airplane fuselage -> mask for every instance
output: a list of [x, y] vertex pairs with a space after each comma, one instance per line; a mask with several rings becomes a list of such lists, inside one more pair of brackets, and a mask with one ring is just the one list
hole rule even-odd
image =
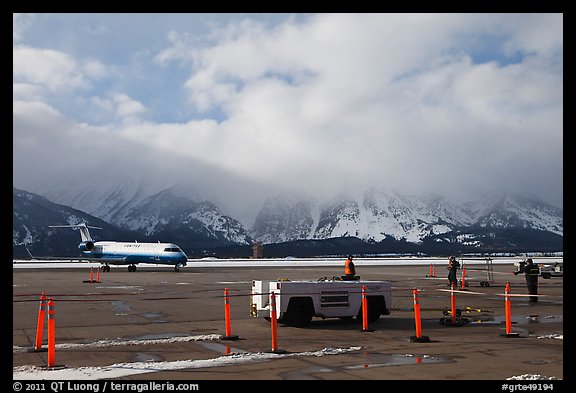
[[106, 259], [108, 264], [131, 265], [141, 263], [148, 263], [185, 266], [187, 261], [187, 256], [178, 246], [172, 243], [149, 243], [102, 241], [94, 242], [93, 247], [89, 250], [83, 250], [84, 255], [91, 258], [99, 258]]

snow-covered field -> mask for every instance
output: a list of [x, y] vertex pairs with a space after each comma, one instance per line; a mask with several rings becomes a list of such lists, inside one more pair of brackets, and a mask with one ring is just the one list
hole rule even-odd
[[[342, 266], [344, 258], [289, 258], [261, 259], [223, 259], [213, 258], [189, 259], [187, 266], [180, 269], [203, 267], [201, 268], [237, 267], [305, 267]], [[354, 263], [358, 266], [402, 266], [435, 264], [439, 266], [447, 263], [447, 258], [412, 258], [393, 257], [389, 258], [355, 258]], [[99, 263], [92, 261], [72, 262], [68, 259], [46, 261], [38, 260], [13, 260], [13, 268], [84, 268], [91, 266], [98, 267]], [[523, 257], [501, 257], [492, 259], [492, 264], [511, 264], [523, 260]], [[462, 258], [458, 260], [463, 264], [474, 265], [486, 265], [486, 260], [482, 258]], [[543, 258], [533, 258], [536, 263], [546, 263], [563, 262], [563, 257], [547, 257]], [[154, 266], [159, 266], [152, 264], [140, 264], [139, 267]]]

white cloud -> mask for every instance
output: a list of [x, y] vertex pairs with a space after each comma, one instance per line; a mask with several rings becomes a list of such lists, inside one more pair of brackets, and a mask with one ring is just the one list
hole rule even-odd
[[17, 46], [13, 48], [13, 76], [15, 81], [27, 82], [53, 90], [61, 91], [67, 89], [73, 89], [86, 87], [88, 82], [83, 75], [77, 63], [73, 57], [64, 53], [58, 51], [46, 49], [41, 49], [24, 46]]
[[116, 120], [127, 123], [140, 121], [138, 116], [146, 112], [146, 107], [140, 102], [129, 97], [127, 94], [115, 93], [110, 95], [100, 96], [93, 96], [88, 99], [88, 103], [92, 108], [93, 117], [101, 122], [110, 123]]
[[511, 34], [509, 41], [504, 45], [507, 53], [512, 54], [518, 51], [523, 52], [528, 54], [533, 53], [539, 55], [549, 55], [555, 52], [563, 50], [563, 14], [558, 14], [549, 13], [545, 14], [523, 14], [521, 18], [511, 18], [506, 20], [507, 26]]
[[[288, 185], [298, 181], [312, 187], [318, 179], [308, 169], [315, 166], [322, 174], [335, 173], [331, 180], [323, 177], [322, 182], [340, 183], [339, 178], [356, 179], [358, 184], [373, 181], [408, 183], [415, 178], [423, 186], [444, 188], [455, 181], [480, 176], [492, 160], [514, 166], [510, 152], [522, 151], [534, 142], [530, 134], [541, 134], [539, 116], [557, 136], [563, 127], [555, 109], [561, 106], [562, 77], [530, 57], [518, 64], [500, 65], [495, 61], [475, 65], [467, 48], [455, 39], [461, 35], [496, 34], [483, 28], [498, 22], [501, 34], [508, 34], [509, 40], [500, 44], [504, 48], [515, 45], [526, 29], [536, 36], [542, 29], [548, 38], [540, 41], [537, 52], [543, 55], [555, 52], [547, 49], [561, 47], [561, 35], [550, 18], [541, 18], [533, 25], [534, 18], [463, 15], [370, 15], [328, 14], [314, 17], [304, 24], [286, 23], [269, 29], [258, 23], [244, 20], [220, 31], [217, 41], [212, 46], [186, 48], [182, 40], [177, 40], [178, 60], [191, 59], [192, 73], [186, 84], [192, 101], [200, 110], [224, 109], [227, 120], [200, 135], [193, 131], [180, 133], [178, 140], [201, 148], [188, 152], [195, 157]], [[448, 151], [460, 164], [443, 166], [434, 157]], [[164, 63], [170, 59], [168, 50], [163, 52]], [[559, 150], [562, 144], [552, 144], [550, 148]], [[482, 23], [481, 18], [493, 20], [492, 24]], [[195, 129], [192, 122], [182, 128]], [[506, 141], [504, 149], [497, 141]], [[513, 21], [514, 30], [506, 24]], [[491, 179], [496, 182], [512, 179]], [[146, 138], [153, 144], [156, 138]]]
[[23, 100], [32, 101], [41, 95], [40, 89], [37, 85], [26, 83], [13, 83], [13, 100]]
[[[90, 91], [90, 101], [111, 119], [131, 120], [114, 127], [114, 134], [127, 143], [147, 144], [150, 150], [167, 151], [251, 179], [279, 187], [330, 193], [345, 185], [359, 187], [373, 183], [455, 192], [474, 185], [525, 190], [537, 183], [561, 200], [563, 84], [562, 67], [562, 16], [543, 14], [320, 14], [298, 21], [293, 18], [272, 26], [246, 18], [218, 27], [201, 37], [173, 28], [167, 34], [169, 46], [144, 59], [161, 66], [169, 74], [171, 61], [190, 72], [181, 84], [197, 116], [178, 123], [138, 119], [158, 108], [150, 106], [158, 91], [142, 95], [117, 89], [104, 92]], [[59, 51], [29, 48], [23, 45], [14, 48], [15, 97], [29, 97], [40, 87], [81, 89], [92, 81], [110, 74], [110, 66], [95, 60], [79, 61]], [[124, 72], [124, 78], [136, 77], [145, 82], [144, 67], [135, 72]], [[531, 159], [525, 163], [517, 160], [527, 154]], [[132, 159], [128, 152], [122, 159]]]
[[91, 78], [96, 79], [101, 79], [107, 77], [109, 73], [107, 67], [101, 62], [97, 60], [91, 59], [93, 60], [86, 60], [82, 66], [82, 69], [85, 75]]
[[130, 117], [144, 112], [145, 108], [143, 104], [136, 100], [131, 99], [128, 95], [116, 93], [111, 97], [116, 106], [116, 116], [122, 118]]
[[[117, 77], [118, 73], [114, 67], [110, 67], [95, 58], [79, 59], [72, 55], [59, 50], [34, 47], [23, 44], [15, 44], [13, 48], [13, 96], [15, 100], [41, 101], [67, 113], [78, 120], [89, 118], [93, 120], [103, 120], [101, 114], [95, 112], [86, 105], [90, 100], [90, 92], [95, 91], [101, 93], [94, 87], [94, 83], [106, 83], [106, 79]], [[136, 103], [130, 103], [125, 101], [118, 104], [122, 108], [119, 115], [123, 116], [125, 112], [135, 113], [139, 111]]]

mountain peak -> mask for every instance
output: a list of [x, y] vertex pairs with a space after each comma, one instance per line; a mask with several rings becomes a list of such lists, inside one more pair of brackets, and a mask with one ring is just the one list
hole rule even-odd
[[[184, 247], [201, 249], [234, 245], [249, 246], [255, 239], [267, 244], [297, 241], [317, 241], [338, 238], [354, 238], [367, 243], [402, 242], [416, 246], [450, 247], [460, 244], [470, 248], [517, 246], [519, 236], [531, 247], [537, 244], [538, 237], [561, 247], [563, 232], [562, 210], [522, 196], [500, 193], [485, 194], [460, 205], [438, 195], [406, 195], [395, 189], [373, 187], [364, 192], [357, 190], [340, 193], [326, 200], [311, 199], [294, 193], [276, 195], [265, 200], [251, 228], [246, 228], [236, 219], [224, 213], [218, 202], [198, 199], [192, 188], [177, 185], [152, 192], [144, 186], [133, 183], [98, 190], [99, 199], [89, 193], [90, 187], [77, 194], [58, 194], [63, 198], [55, 203], [46, 198], [14, 188], [14, 245], [23, 242], [34, 243], [48, 247], [53, 238], [45, 234], [47, 225], [75, 223], [85, 221], [98, 226], [107, 225], [115, 236], [176, 242]], [[98, 214], [89, 214], [77, 208], [85, 205]], [[63, 199], [74, 201], [74, 207], [67, 207]]]

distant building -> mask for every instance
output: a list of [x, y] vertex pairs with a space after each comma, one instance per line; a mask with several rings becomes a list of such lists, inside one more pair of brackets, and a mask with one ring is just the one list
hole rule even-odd
[[255, 259], [259, 259], [263, 258], [263, 243], [259, 241], [254, 241], [252, 246], [253, 254], [252, 258]]

